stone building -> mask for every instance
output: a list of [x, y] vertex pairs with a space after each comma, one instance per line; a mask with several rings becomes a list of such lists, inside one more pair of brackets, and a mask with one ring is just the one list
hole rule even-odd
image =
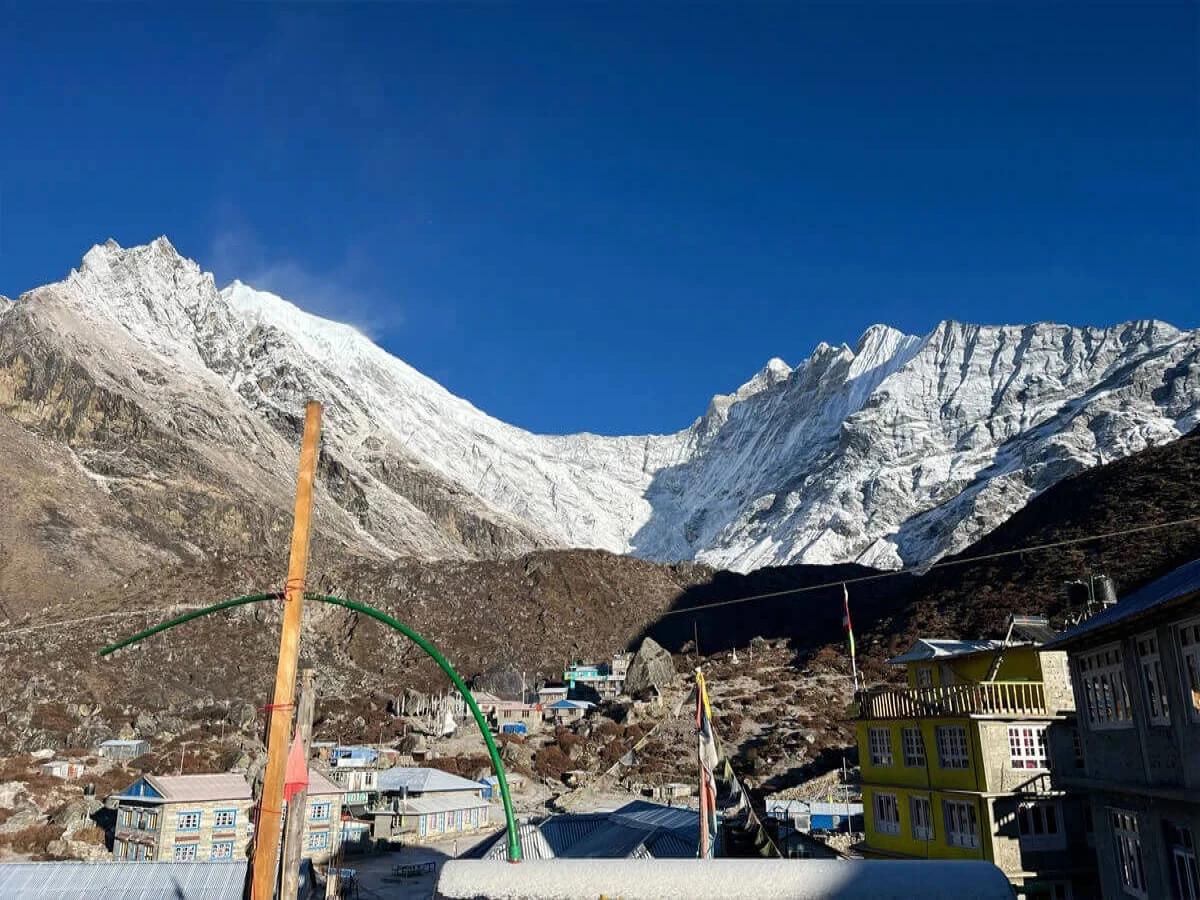
[[1069, 790], [1085, 793], [1088, 812], [1085, 830], [1096, 854], [1103, 897], [1200, 899], [1200, 876], [1196, 842], [1200, 834], [1200, 559], [1178, 569], [1068, 630], [1047, 646], [1069, 654], [1078, 715], [1051, 731], [1051, 749], [1056, 762], [1055, 781]]
[[223, 861], [245, 859], [250, 836], [251, 787], [242, 775], [230, 773], [171, 776], [144, 775], [123, 792], [111, 798], [116, 804], [113, 855], [118, 860], [150, 860], [184, 862], [201, 861]]

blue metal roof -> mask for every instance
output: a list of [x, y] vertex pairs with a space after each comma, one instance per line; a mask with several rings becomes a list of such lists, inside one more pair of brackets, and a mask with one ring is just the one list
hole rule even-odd
[[1183, 600], [1200, 592], [1200, 558], [1177, 568], [1167, 575], [1147, 585], [1116, 604], [1087, 619], [1046, 644], [1042, 649], [1059, 649], [1076, 643], [1079, 639], [1140, 616], [1178, 600]]
[[164, 898], [185, 897], [189, 900], [242, 900], [248, 862], [131, 862], [121, 861], [99, 862], [63, 861], [59, 862], [0, 864], [0, 897], [29, 898], [36, 900], [160, 900]]

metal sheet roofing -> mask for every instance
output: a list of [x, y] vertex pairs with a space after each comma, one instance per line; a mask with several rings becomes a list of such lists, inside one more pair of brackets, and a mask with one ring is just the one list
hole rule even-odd
[[1073, 643], [1080, 639], [1149, 613], [1157, 609], [1182, 602], [1200, 593], [1200, 558], [1182, 566], [1135, 592], [1117, 603], [1068, 630], [1046, 645], [1050, 649], [1057, 649]]
[[906, 653], [888, 660], [889, 664], [901, 664], [926, 660], [952, 658], [978, 652], [994, 650], [1003, 647], [1003, 642], [992, 640], [949, 640], [920, 638]]
[[[644, 801], [635, 801], [613, 812], [556, 815], [538, 824], [518, 826], [522, 847], [530, 859], [565, 858], [622, 858], [650, 856], [656, 858], [690, 858], [696, 855], [699, 824], [697, 812], [685, 808], [664, 806]], [[503, 829], [494, 839], [479, 846], [470, 855], [478, 858], [497, 859], [507, 856]]]
[[418, 767], [405, 767], [397, 766], [379, 773], [377, 782], [378, 790], [384, 793], [405, 791], [412, 793], [426, 793], [444, 791], [481, 791], [479, 783], [437, 769]]
[[169, 802], [203, 802], [217, 800], [252, 800], [251, 787], [243, 775], [236, 773], [218, 773], [216, 774], [198, 774], [175, 776], [149, 775], [144, 776], [147, 782], [153, 787]]
[[319, 770], [310, 765], [309, 770], [309, 784], [306, 792], [310, 795], [342, 794], [351, 793], [348, 789], [335, 783], [328, 778]]
[[463, 795], [457, 796], [444, 796], [437, 796], [408, 798], [400, 803], [400, 812], [407, 814], [427, 814], [488, 807], [490, 803], [480, 797]]
[[178, 897], [190, 900], [240, 900], [243, 894], [247, 865], [246, 861], [224, 862], [98, 862], [65, 861], [61, 862], [0, 864], [0, 897], [25, 898], [32, 900], [159, 900]]

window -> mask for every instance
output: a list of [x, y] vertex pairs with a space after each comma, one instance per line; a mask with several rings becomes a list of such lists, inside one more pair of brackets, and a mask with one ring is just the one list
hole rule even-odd
[[926, 762], [922, 733], [918, 727], [905, 727], [903, 731], [903, 754], [905, 766], [923, 768]]
[[122, 827], [132, 827], [133, 819], [133, 811], [129, 808], [122, 808], [120, 818], [120, 823]]
[[1164, 825], [1166, 836], [1166, 845], [1170, 858], [1172, 878], [1176, 896], [1182, 900], [1200, 900], [1200, 869], [1198, 869], [1194, 839], [1190, 827], [1168, 821]]
[[307, 846], [309, 850], [323, 850], [328, 849], [329, 843], [329, 833], [324, 830], [319, 832], [310, 832], [307, 839]]
[[1189, 698], [1193, 719], [1200, 719], [1200, 621], [1195, 621], [1179, 627], [1179, 637], [1185, 680], [1185, 695]]
[[972, 849], [979, 847], [979, 838], [975, 805], [968, 802], [945, 800], [942, 805], [946, 831], [946, 841], [949, 846]]
[[1128, 693], [1120, 648], [1115, 644], [1077, 657], [1077, 668], [1082, 686], [1090, 725], [1095, 728], [1126, 727], [1131, 721]]
[[158, 826], [158, 810], [152, 810], [147, 813], [145, 828], [148, 830], [156, 830]]
[[125, 842], [119, 839], [115, 839], [113, 845], [113, 856], [117, 859], [124, 859], [128, 858], [129, 845]]
[[237, 809], [220, 809], [215, 811], [214, 816], [214, 828], [221, 829], [236, 827]]
[[313, 821], [327, 821], [330, 817], [331, 804], [327, 801], [315, 802], [310, 804], [310, 819]]
[[1063, 829], [1060, 804], [1055, 801], [1021, 802], [1017, 809], [1018, 828], [1020, 843], [1027, 848], [1053, 849], [1065, 846], [1065, 833]]
[[234, 841], [220, 841], [212, 843], [211, 860], [215, 861], [232, 860], [233, 856]]
[[176, 830], [181, 831], [194, 831], [199, 829], [202, 815], [201, 811], [188, 811], [178, 813]]
[[966, 730], [964, 726], [939, 726], [936, 730], [936, 736], [939, 761], [939, 765], [944, 769], [968, 769], [969, 763]]
[[1014, 769], [1048, 769], [1045, 739], [1045, 726], [1037, 725], [1011, 725], [1007, 727], [1010, 749], [1010, 767]]
[[931, 802], [928, 797], [916, 796], [910, 796], [910, 816], [914, 840], [933, 840], [933, 829], [931, 811]]
[[185, 844], [183, 845], [178, 845], [174, 847], [174, 862], [182, 862], [195, 861], [197, 857], [197, 844]]
[[1113, 809], [1109, 811], [1114, 842], [1115, 856], [1119, 875], [1123, 890], [1127, 893], [1140, 898], [1147, 898], [1147, 891], [1140, 838], [1139, 826], [1136, 813]]
[[1072, 743], [1073, 762], [1075, 768], [1080, 769], [1084, 768], [1084, 760], [1082, 742], [1078, 728], [1072, 728], [1070, 732]]
[[900, 830], [898, 806], [896, 794], [876, 793], [874, 797], [874, 810], [876, 831], [882, 834], [898, 835]]
[[1157, 634], [1150, 633], [1136, 638], [1136, 646], [1147, 707], [1147, 714], [1152, 725], [1169, 725], [1169, 709], [1161, 660], [1159, 654]]
[[893, 761], [890, 730], [885, 728], [870, 728], [869, 733], [869, 744], [871, 764], [875, 766], [891, 766]]
[[916, 669], [916, 684], [918, 688], [928, 688], [933, 687], [932, 668], [923, 666]]

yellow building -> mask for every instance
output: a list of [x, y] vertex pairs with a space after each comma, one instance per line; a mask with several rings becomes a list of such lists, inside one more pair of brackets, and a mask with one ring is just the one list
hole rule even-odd
[[1016, 619], [1005, 641], [920, 639], [909, 651], [889, 662], [906, 667], [908, 685], [860, 691], [857, 736], [862, 777], [867, 856], [888, 858], [988, 860], [1001, 867], [1022, 897], [1066, 898], [1087, 896], [1092, 876], [1081, 803], [1050, 786], [1045, 730], [1074, 708], [1064, 654], [1039, 652], [1040, 644], [1054, 635], [1042, 620]]

